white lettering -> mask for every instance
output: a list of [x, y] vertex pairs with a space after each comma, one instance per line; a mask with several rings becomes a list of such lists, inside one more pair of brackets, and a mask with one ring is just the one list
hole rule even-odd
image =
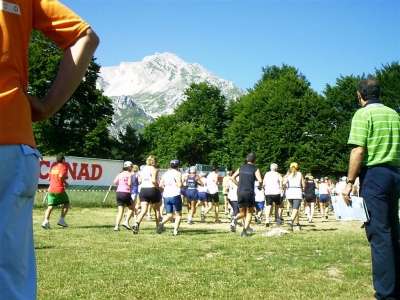
[[20, 9], [18, 5], [16, 4], [3, 1], [0, 1], [0, 10], [2, 10], [11, 13], [20, 15]]

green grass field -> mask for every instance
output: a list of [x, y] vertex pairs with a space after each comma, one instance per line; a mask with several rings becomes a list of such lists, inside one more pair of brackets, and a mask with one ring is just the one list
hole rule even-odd
[[221, 299], [360, 299], [373, 296], [371, 271], [370, 248], [359, 222], [336, 222], [331, 214], [330, 220], [322, 222], [317, 213], [314, 223], [306, 223], [306, 219], [302, 218], [303, 229], [280, 237], [264, 237], [267, 231], [273, 229], [254, 224], [254, 235], [249, 238], [240, 238], [240, 230], [234, 234], [230, 232], [228, 219], [222, 214], [223, 224], [214, 224], [211, 213], [205, 224], [198, 221], [193, 225], [186, 224], [186, 207], [179, 237], [172, 237], [172, 224], [166, 224], [167, 232], [160, 235], [156, 234], [154, 221], [143, 221], [139, 234], [135, 236], [123, 227], [118, 233], [113, 231], [117, 209], [115, 203], [115, 193], [110, 193], [103, 204], [105, 192], [68, 192], [72, 206], [66, 218], [69, 228], [63, 228], [56, 225], [61, 209], [55, 209], [50, 220], [52, 230], [45, 230], [40, 227], [46, 206], [43, 202], [44, 193], [37, 193], [34, 212], [34, 228], [38, 275], [38, 299]]

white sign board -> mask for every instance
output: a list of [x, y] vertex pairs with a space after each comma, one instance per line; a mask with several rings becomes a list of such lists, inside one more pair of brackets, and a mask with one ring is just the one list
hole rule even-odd
[[[65, 156], [65, 163], [68, 173], [67, 181], [71, 186], [76, 185], [105, 186], [110, 186], [114, 184], [113, 182], [116, 176], [122, 169], [123, 165], [123, 161], [113, 160], [94, 159], [90, 158], [72, 157]], [[51, 167], [57, 164], [56, 157], [44, 157], [40, 162], [40, 167], [39, 184], [49, 184], [49, 172]]]

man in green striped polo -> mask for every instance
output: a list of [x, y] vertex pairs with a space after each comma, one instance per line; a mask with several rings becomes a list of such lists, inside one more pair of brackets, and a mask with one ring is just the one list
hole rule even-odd
[[380, 100], [380, 85], [374, 78], [368, 78], [360, 81], [357, 88], [358, 101], [362, 107], [353, 116], [348, 144], [353, 146], [350, 156], [347, 185], [342, 192], [343, 198], [348, 205], [351, 201], [349, 195], [359, 171], [360, 185], [360, 196], [364, 198], [371, 220], [365, 224], [367, 238], [371, 245], [373, 280], [376, 299], [400, 299], [400, 228], [398, 215], [400, 192], [400, 177], [398, 168], [400, 164], [400, 121], [399, 114], [394, 110], [382, 104]]

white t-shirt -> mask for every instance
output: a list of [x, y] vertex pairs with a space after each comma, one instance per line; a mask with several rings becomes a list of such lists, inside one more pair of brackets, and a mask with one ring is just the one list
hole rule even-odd
[[230, 201], [238, 201], [238, 200], [237, 192], [238, 186], [235, 184], [230, 180], [229, 179], [228, 186], [228, 194], [227, 196]]
[[200, 179], [203, 184], [203, 186], [198, 185], [197, 188], [199, 193], [200, 192], [207, 192], [207, 179], [205, 177], [201, 177]]
[[265, 174], [263, 182], [265, 195], [276, 195], [281, 194], [281, 190], [280, 186], [281, 186], [280, 180], [278, 176], [278, 172], [272, 171], [270, 171]]
[[212, 172], [207, 176], [207, 193], [212, 194], [218, 193], [218, 189], [217, 180], [218, 176], [216, 173]]
[[180, 172], [174, 169], [170, 169], [163, 174], [164, 189], [163, 193], [163, 197], [170, 197], [179, 196], [180, 194], [180, 186], [179, 188], [178, 183], [176, 180], [177, 174]]

